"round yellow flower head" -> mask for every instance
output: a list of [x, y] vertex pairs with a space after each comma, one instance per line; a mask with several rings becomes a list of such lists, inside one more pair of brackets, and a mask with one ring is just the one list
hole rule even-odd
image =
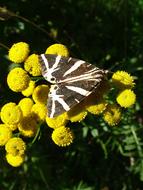
[[90, 104], [92, 105], [87, 105], [86, 108], [87, 111], [93, 114], [97, 115], [102, 113], [106, 108], [107, 104], [105, 100], [103, 99], [100, 100], [96, 103]]
[[112, 76], [112, 80], [115, 85], [120, 88], [130, 88], [134, 87], [135, 84], [134, 81], [133, 77], [131, 75], [124, 71], [119, 71], [115, 72]]
[[122, 107], [126, 108], [132, 106], [134, 104], [135, 104], [136, 99], [136, 95], [135, 94], [132, 90], [128, 89], [126, 89], [121, 92], [119, 94], [116, 99], [117, 103]]
[[69, 111], [67, 112], [69, 120], [72, 122], [79, 122], [83, 120], [84, 120], [87, 115], [87, 112], [84, 107], [82, 103], [79, 104], [74, 107]]
[[18, 125], [18, 128], [21, 134], [26, 137], [32, 137], [36, 134], [37, 130], [37, 121], [34, 115], [32, 114], [29, 115], [24, 117], [23, 118]]
[[33, 92], [32, 97], [35, 103], [47, 104], [47, 100], [49, 91], [49, 86], [44, 84], [43, 85], [39, 85], [35, 88]]
[[29, 50], [29, 45], [27, 43], [23, 42], [20, 42], [13, 44], [9, 51], [9, 55], [8, 55], [10, 60], [15, 63], [22, 63], [28, 56], [30, 49]]
[[69, 52], [66, 46], [62, 44], [54, 44], [50, 46], [46, 49], [45, 55], [46, 54], [55, 54], [67, 57], [69, 56]]
[[71, 130], [70, 129], [70, 128], [63, 126], [60, 127], [55, 129], [54, 130], [52, 134], [52, 139], [56, 145], [57, 144], [58, 146], [62, 146], [62, 147], [70, 145], [73, 141], [74, 136]]
[[1, 119], [3, 122], [3, 123], [11, 125], [11, 124], [13, 125], [18, 123], [22, 118], [22, 112], [20, 108], [14, 103], [11, 102], [6, 104], [2, 107], [1, 112]]
[[33, 112], [31, 113], [34, 113], [37, 118], [38, 121], [45, 121], [45, 120], [47, 113], [47, 106], [43, 104], [35, 103], [37, 104], [34, 104], [31, 111]]
[[30, 78], [28, 74], [21, 68], [16, 68], [12, 69], [9, 73], [7, 77], [7, 83], [10, 89], [15, 92], [20, 92], [24, 90], [28, 87], [30, 80]]
[[18, 156], [20, 156], [24, 154], [26, 149], [26, 145], [25, 143], [21, 138], [17, 137], [12, 137], [14, 138], [10, 138], [6, 144], [5, 147], [6, 152], [14, 156], [20, 155]]
[[26, 116], [30, 114], [31, 112], [32, 107], [34, 104], [32, 99], [28, 98], [24, 98], [20, 100], [19, 104], [18, 104], [23, 114], [23, 116]]
[[67, 124], [68, 120], [67, 112], [64, 113], [58, 116], [53, 118], [49, 118], [47, 115], [46, 120], [46, 122], [48, 126], [54, 129], [59, 127], [64, 126]]
[[120, 108], [116, 105], [108, 105], [105, 111], [104, 112], [103, 117], [104, 121], [108, 123], [108, 125], [113, 126], [118, 124], [121, 118], [121, 113]]
[[11, 154], [6, 154], [6, 159], [9, 164], [14, 167], [18, 167], [23, 163], [25, 158], [24, 155], [19, 156], [19, 155], [14, 156]]
[[28, 72], [33, 76], [40, 76], [41, 74], [41, 66], [39, 62], [38, 55], [37, 54], [33, 54], [29, 56], [26, 60], [24, 64], [24, 69]]
[[30, 80], [30, 81], [27, 88], [26, 89], [22, 91], [22, 94], [27, 97], [31, 96], [34, 90], [35, 86], [35, 81]]
[[4, 146], [12, 136], [12, 132], [11, 131], [6, 124], [0, 124], [0, 146]]

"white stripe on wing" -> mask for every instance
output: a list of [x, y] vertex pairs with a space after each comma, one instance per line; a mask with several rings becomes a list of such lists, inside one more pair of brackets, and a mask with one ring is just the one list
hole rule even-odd
[[55, 62], [51, 69], [54, 70], [58, 65], [61, 59], [61, 55], [58, 55], [56, 58]]
[[53, 118], [55, 113], [56, 113], [55, 101], [57, 101], [61, 106], [62, 104], [62, 106], [65, 111], [69, 111], [70, 109], [70, 108], [66, 102], [65, 102], [63, 98], [64, 98], [64, 95], [60, 95], [56, 94], [58, 88], [55, 89], [56, 86], [57, 88], [57, 85], [52, 85], [50, 90], [49, 97], [50, 98], [52, 99], [52, 106], [51, 111], [50, 118]]
[[66, 88], [73, 91], [78, 93], [79, 94], [84, 95], [82, 96], [87, 96], [88, 93], [89, 95], [90, 91], [88, 91], [82, 88], [73, 86], [66, 86]]
[[79, 60], [80, 61], [76, 61], [74, 65], [68, 70], [64, 73], [63, 77], [64, 77], [69, 74], [76, 70], [77, 69], [83, 64], [85, 63], [85, 61]]
[[47, 69], [49, 69], [49, 64], [47, 59], [44, 54], [41, 54], [41, 57], [43, 61], [44, 62]]

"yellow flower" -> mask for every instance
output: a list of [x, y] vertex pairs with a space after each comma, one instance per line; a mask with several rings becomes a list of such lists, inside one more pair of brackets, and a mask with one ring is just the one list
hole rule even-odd
[[71, 130], [70, 129], [70, 128], [63, 126], [60, 127], [55, 129], [54, 130], [52, 134], [52, 139], [56, 145], [57, 144], [58, 146], [62, 146], [62, 147], [70, 145], [73, 141], [74, 136]]
[[111, 126], [117, 125], [119, 122], [121, 118], [121, 113], [120, 108], [116, 105], [108, 105], [105, 111], [104, 110], [103, 118], [105, 122], [106, 122]]
[[12, 132], [11, 131], [6, 124], [0, 124], [0, 146], [2, 146], [6, 144], [8, 140], [12, 137]]
[[114, 73], [112, 77], [112, 80], [115, 85], [117, 85], [117, 87], [122, 88], [130, 88], [134, 87], [135, 84], [134, 81], [133, 77], [131, 75], [124, 71], [118, 71]]
[[87, 114], [87, 112], [83, 106], [83, 104], [81, 103], [79, 104], [74, 107], [69, 111], [67, 112], [69, 120], [72, 122], [79, 122], [85, 119], [85, 118]]
[[132, 106], [134, 104], [135, 104], [136, 99], [136, 95], [135, 94], [132, 90], [128, 89], [126, 89], [121, 92], [119, 94], [116, 99], [116, 100], [120, 106], [126, 108]]
[[41, 74], [41, 66], [39, 62], [38, 55], [37, 54], [33, 54], [29, 56], [26, 60], [24, 64], [24, 69], [28, 72], [33, 76], [40, 76]]
[[50, 46], [46, 49], [45, 55], [46, 54], [55, 54], [67, 57], [69, 56], [69, 52], [66, 46], [62, 44], [54, 44]]
[[102, 113], [106, 108], [107, 104], [105, 100], [103, 99], [100, 100], [96, 103], [90, 104], [92, 105], [87, 105], [86, 110], [91, 113], [96, 115], [97, 113], [97, 115]]
[[37, 118], [38, 121], [42, 121], [40, 120], [44, 121], [46, 117], [47, 113], [47, 106], [43, 104], [35, 103], [37, 104], [34, 104], [31, 111], [33, 112], [31, 113], [34, 113]]
[[1, 112], [1, 120], [5, 123], [11, 125], [11, 124], [13, 125], [18, 123], [22, 118], [22, 112], [20, 108], [14, 103], [11, 102], [6, 104], [2, 107]]
[[6, 126], [8, 126], [8, 127], [11, 131], [15, 131], [17, 128], [17, 124], [11, 124]]
[[25, 143], [21, 138], [17, 137], [12, 137], [14, 138], [10, 138], [6, 144], [5, 147], [6, 152], [14, 156], [20, 155], [18, 156], [20, 156], [24, 154], [26, 149], [26, 145]]
[[30, 114], [31, 112], [32, 107], [34, 104], [32, 99], [28, 98], [24, 98], [20, 100], [19, 104], [18, 104], [23, 114], [23, 116], [26, 116]]
[[29, 115], [24, 117], [23, 118], [18, 125], [18, 128], [20, 132], [23, 136], [29, 137], [33, 137], [35, 135], [37, 131], [37, 121], [34, 115], [32, 114]]
[[9, 55], [8, 55], [10, 60], [15, 63], [22, 63], [28, 56], [30, 50], [29, 49], [29, 45], [27, 43], [23, 42], [20, 42], [13, 44], [9, 51]]
[[23, 163], [25, 158], [24, 155], [19, 156], [19, 155], [14, 156], [11, 154], [6, 154], [6, 159], [9, 164], [14, 167], [18, 167], [19, 166]]
[[30, 78], [26, 72], [27, 71], [25, 71], [21, 68], [16, 68], [12, 69], [9, 73], [7, 77], [7, 83], [10, 89], [15, 92], [20, 92], [24, 90], [28, 87], [30, 80]]
[[39, 85], [35, 88], [33, 92], [32, 97], [35, 103], [47, 104], [47, 100], [49, 91], [49, 86], [44, 84], [43, 85]]
[[46, 122], [48, 126], [54, 129], [59, 127], [64, 126], [67, 124], [68, 120], [67, 112], [64, 113], [58, 116], [53, 118], [49, 118], [47, 115], [46, 120]]
[[22, 91], [22, 94], [27, 97], [31, 96], [34, 90], [35, 86], [35, 81], [30, 80], [30, 81], [27, 88], [26, 89]]

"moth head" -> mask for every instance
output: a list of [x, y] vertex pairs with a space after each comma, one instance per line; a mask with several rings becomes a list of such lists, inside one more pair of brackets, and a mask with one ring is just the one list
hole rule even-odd
[[55, 84], [56, 82], [56, 78], [52, 76], [51, 79], [50, 77], [48, 81], [51, 83]]
[[56, 82], [56, 78], [53, 76], [52, 76], [48, 73], [49, 74], [46, 73], [42, 75], [44, 76], [43, 77], [49, 82], [53, 84], [57, 83]]

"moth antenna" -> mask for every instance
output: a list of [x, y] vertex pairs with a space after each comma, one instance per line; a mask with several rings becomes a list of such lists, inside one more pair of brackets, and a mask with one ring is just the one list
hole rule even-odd
[[104, 74], [107, 75], [111, 75], [115, 72], [113, 72], [109, 70], [104, 70]]
[[109, 70], [104, 70], [105, 75], [106, 74], [111, 73]]

